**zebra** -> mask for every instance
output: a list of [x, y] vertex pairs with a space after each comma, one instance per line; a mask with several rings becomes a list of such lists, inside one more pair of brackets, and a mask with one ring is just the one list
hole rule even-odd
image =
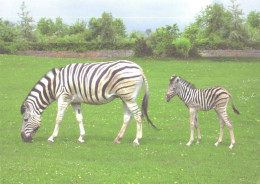
[[231, 150], [235, 143], [235, 139], [233, 131], [232, 122], [229, 118], [226, 111], [227, 106], [229, 98], [231, 98], [232, 106], [233, 109], [236, 114], [240, 114], [238, 110], [235, 108], [231, 94], [225, 89], [219, 86], [203, 89], [196, 89], [193, 84], [192, 84], [178, 76], [173, 75], [170, 79], [170, 82], [168, 86], [168, 91], [166, 97], [166, 101], [169, 102], [173, 97], [177, 95], [185, 104], [188, 108], [190, 113], [190, 138], [186, 146], [190, 146], [194, 140], [194, 125], [197, 131], [197, 138], [198, 136], [197, 144], [200, 144], [201, 138], [198, 121], [198, 117], [197, 110], [207, 111], [213, 109], [215, 110], [218, 116], [220, 123], [220, 133], [218, 141], [214, 144], [217, 146], [222, 142], [224, 127], [226, 125], [228, 126], [231, 139], [231, 143], [229, 147]]
[[[149, 124], [156, 128], [150, 119], [147, 112], [149, 93], [147, 80], [141, 67], [133, 62], [125, 60], [121, 60], [119, 61], [88, 63], [82, 63], [68, 64], [67, 66], [59, 68], [54, 68], [42, 77], [31, 90], [22, 104], [20, 113], [24, 115], [22, 125], [21, 136], [24, 142], [32, 142], [32, 138], [41, 125], [41, 116], [43, 112], [53, 101], [57, 100], [58, 105], [58, 109], [55, 128], [52, 134], [48, 139], [49, 142], [54, 142], [54, 138], [57, 137], [59, 129], [61, 123], [66, 109], [71, 104], [74, 110], [78, 124], [79, 122], [80, 136], [77, 141], [83, 144], [84, 140], [85, 132], [83, 124], [83, 118], [81, 108], [81, 103], [96, 105], [102, 105], [110, 102], [116, 98], [120, 98], [123, 102], [124, 116], [124, 121], [121, 129], [114, 141], [114, 143], [119, 144], [133, 115], [137, 123], [137, 133], [133, 143], [135, 145], [139, 145], [139, 141], [142, 137], [142, 119], [144, 114]], [[143, 84], [145, 84], [145, 94], [142, 103], [142, 112], [139, 108], [136, 101]]]

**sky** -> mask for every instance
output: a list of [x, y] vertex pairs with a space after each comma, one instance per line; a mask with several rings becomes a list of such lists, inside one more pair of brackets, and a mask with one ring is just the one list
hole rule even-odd
[[[58, 17], [62, 18], [64, 23], [71, 25], [78, 20], [88, 21], [91, 17], [100, 17], [104, 11], [112, 14], [114, 18], [121, 18], [124, 22], [127, 28], [127, 31], [130, 32], [134, 30], [143, 32], [147, 29], [151, 29], [155, 32], [155, 29], [163, 26], [177, 24], [181, 31], [192, 22], [194, 22], [196, 16], [201, 10], [206, 8], [207, 5], [213, 4], [216, 2], [223, 5], [227, 8], [231, 5], [230, 0], [0, 0], [0, 18], [17, 23], [19, 20], [18, 13], [21, 12], [20, 7], [23, 1], [24, 1], [27, 8], [36, 23], [41, 18], [51, 18], [54, 20]], [[260, 11], [260, 0], [236, 0], [246, 16], [250, 11]]]

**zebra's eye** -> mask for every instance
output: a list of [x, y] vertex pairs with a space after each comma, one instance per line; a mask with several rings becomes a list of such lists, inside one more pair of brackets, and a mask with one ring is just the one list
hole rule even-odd
[[29, 121], [27, 120], [29, 119], [24, 119], [25, 122]]

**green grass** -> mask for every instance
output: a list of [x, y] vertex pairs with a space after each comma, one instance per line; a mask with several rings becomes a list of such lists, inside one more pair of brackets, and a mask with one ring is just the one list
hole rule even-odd
[[[22, 116], [20, 112], [20, 107], [24, 99], [36, 82], [53, 67], [63, 66], [69, 63], [82, 62], [88, 62], [87, 60], [42, 58], [0, 55], [0, 130], [1, 158], [0, 183], [45, 183], [49, 184], [66, 183], [176, 183], [260, 183], [260, 67], [259, 58], [250, 63], [247, 59], [236, 61], [224, 61], [196, 60], [162, 60], [131, 58], [142, 67], [148, 80], [150, 92], [149, 111], [150, 118], [160, 130], [156, 131], [144, 122], [142, 139], [139, 147], [132, 147], [136, 132], [136, 122], [132, 120], [120, 145], [115, 145], [113, 141], [121, 127], [123, 118], [122, 102], [118, 99], [108, 104], [101, 106], [82, 105], [86, 133], [84, 145], [76, 142], [79, 135], [79, 129], [72, 108], [68, 108], [58, 136], [53, 144], [49, 144], [47, 140], [54, 128], [57, 105], [56, 101], [48, 107], [43, 114], [41, 127], [34, 137], [34, 143], [23, 143], [20, 134], [22, 123]], [[235, 105], [242, 115], [234, 114], [229, 103], [228, 108], [228, 113], [233, 122], [236, 144], [233, 150], [228, 149], [230, 142], [229, 131], [225, 128], [223, 143], [218, 148], [213, 145], [218, 140], [219, 124], [215, 111], [199, 112], [199, 119], [202, 141], [200, 145], [185, 146], [189, 138], [189, 115], [188, 110], [178, 98], [174, 98], [170, 103], [166, 103], [165, 97], [169, 80], [172, 74], [179, 75], [194, 84], [199, 88], [204, 88], [216, 85], [221, 85], [230, 91], [233, 96]], [[142, 90], [138, 100], [139, 105], [144, 94], [144, 90]]]

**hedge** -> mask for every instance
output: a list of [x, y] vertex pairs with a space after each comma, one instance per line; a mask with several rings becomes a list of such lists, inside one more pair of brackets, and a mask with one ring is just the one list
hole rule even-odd
[[31, 50], [40, 51], [76, 51], [81, 52], [89, 50], [122, 50], [131, 49], [135, 46], [133, 42], [119, 42], [115, 43], [109, 42], [94, 42], [74, 43], [45, 43], [47, 42], [39, 43], [38, 42], [32, 43], [28, 43], [16, 42], [18, 43], [12, 42], [0, 42], [0, 54], [16, 54], [18, 50], [19, 51]]

